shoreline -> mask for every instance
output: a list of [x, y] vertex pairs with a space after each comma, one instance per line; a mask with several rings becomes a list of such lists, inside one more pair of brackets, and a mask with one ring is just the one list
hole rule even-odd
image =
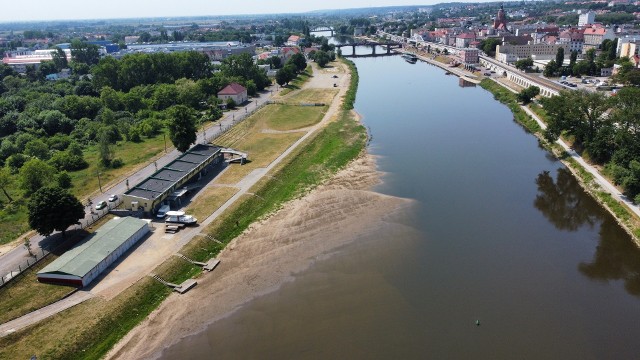
[[[278, 290], [283, 285], [294, 280], [296, 275], [310, 268], [317, 262], [331, 256], [340, 247], [353, 242], [383, 225], [384, 219], [410, 206], [414, 201], [377, 193], [371, 190], [382, 181], [373, 155], [364, 153], [328, 181], [305, 196], [287, 203], [282, 209], [266, 219], [252, 225], [240, 236], [232, 241], [220, 254], [221, 263], [215, 272], [216, 277], [203, 277], [196, 288], [182, 296], [172, 295], [155, 310], [140, 324], [125, 336], [107, 355], [107, 359], [126, 359], [159, 358], [164, 350], [190, 336], [206, 331], [207, 327], [241, 310], [243, 306], [260, 297]], [[329, 222], [337, 231], [326, 230]]]

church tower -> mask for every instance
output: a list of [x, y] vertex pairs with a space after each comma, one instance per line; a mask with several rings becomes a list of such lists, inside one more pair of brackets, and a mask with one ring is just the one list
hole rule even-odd
[[501, 5], [496, 17], [494, 21], [493, 27], [494, 29], [503, 30], [507, 30], [507, 23], [506, 16], [504, 12], [503, 5]]

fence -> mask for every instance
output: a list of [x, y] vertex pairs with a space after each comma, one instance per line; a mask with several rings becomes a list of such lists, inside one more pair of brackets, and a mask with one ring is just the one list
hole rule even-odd
[[[0, 288], [4, 287], [13, 280], [19, 277], [24, 272], [44, 259], [51, 253], [50, 249], [39, 248], [31, 253], [34, 254], [26, 258], [8, 273], [0, 277]], [[123, 202], [120, 198], [114, 202], [107, 203], [107, 207], [96, 211], [93, 204], [87, 205], [90, 212], [76, 224], [68, 228], [67, 231], [80, 230], [90, 227], [96, 222], [116, 208]], [[40, 235], [37, 235], [29, 239], [30, 243], [34, 244], [38, 243], [37, 239]], [[43, 241], [49, 238], [60, 237], [59, 233], [55, 233], [42, 240]]]

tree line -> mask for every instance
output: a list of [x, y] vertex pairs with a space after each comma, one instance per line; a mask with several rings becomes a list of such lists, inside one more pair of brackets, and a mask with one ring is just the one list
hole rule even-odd
[[559, 96], [542, 99], [541, 101], [548, 116], [548, 127], [544, 134], [548, 140], [555, 140], [561, 135], [567, 137], [572, 142], [575, 149], [579, 151], [588, 159], [597, 164], [604, 165], [605, 171], [614, 181], [624, 189], [624, 193], [636, 202], [640, 204], [640, 101], [640, 88], [634, 87], [626, 87], [609, 97], [601, 92], [573, 91], [562, 91]]

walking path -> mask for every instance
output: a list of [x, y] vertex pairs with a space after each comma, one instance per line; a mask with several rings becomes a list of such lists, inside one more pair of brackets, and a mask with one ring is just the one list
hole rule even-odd
[[[607, 192], [611, 194], [613, 198], [620, 202], [625, 204], [636, 216], [640, 217], [640, 208], [634, 204], [631, 200], [621, 193], [616, 187], [600, 174], [600, 172], [596, 168], [585, 161], [580, 155], [561, 139], [558, 139], [556, 142], [577, 162], [594, 177], [595, 181]], [[546, 124], [534, 113], [526, 106], [521, 106], [521, 108], [535, 120], [543, 130], [546, 129]]]
[[6, 336], [25, 327], [38, 322], [44, 319], [54, 315], [62, 311], [79, 304], [93, 297], [91, 293], [84, 291], [78, 291], [66, 298], [49, 305], [16, 319], [0, 325], [0, 337]]
[[[278, 165], [292, 152], [319, 129], [325, 126], [338, 112], [342, 103], [339, 99], [345, 94], [350, 82], [350, 76], [343, 76], [337, 81], [331, 78], [331, 74], [315, 74], [303, 88], [334, 88], [332, 83], [340, 83], [339, 92], [335, 95], [334, 100], [329, 107], [322, 120], [317, 124], [302, 131], [308, 131], [266, 167], [255, 169], [233, 187], [241, 189], [212, 214], [201, 222], [199, 227], [182, 229], [180, 239], [169, 246], [170, 253], [177, 252], [226, 210], [245, 194], [252, 194], [248, 191], [271, 170]], [[91, 291], [78, 291], [67, 298], [6, 323], [0, 325], [0, 337], [5, 336], [56, 314], [71, 307], [81, 303], [95, 296], [97, 284]], [[137, 278], [145, 277], [147, 268], [125, 270], [121, 273], [138, 271]], [[117, 276], [115, 268], [107, 276]], [[104, 283], [112, 279], [108, 278], [100, 280]], [[151, 269], [158, 265], [152, 264]], [[215, 184], [209, 184], [206, 186], [215, 186]], [[128, 256], [135, 257], [135, 253]], [[164, 261], [165, 257], [158, 261]]]

